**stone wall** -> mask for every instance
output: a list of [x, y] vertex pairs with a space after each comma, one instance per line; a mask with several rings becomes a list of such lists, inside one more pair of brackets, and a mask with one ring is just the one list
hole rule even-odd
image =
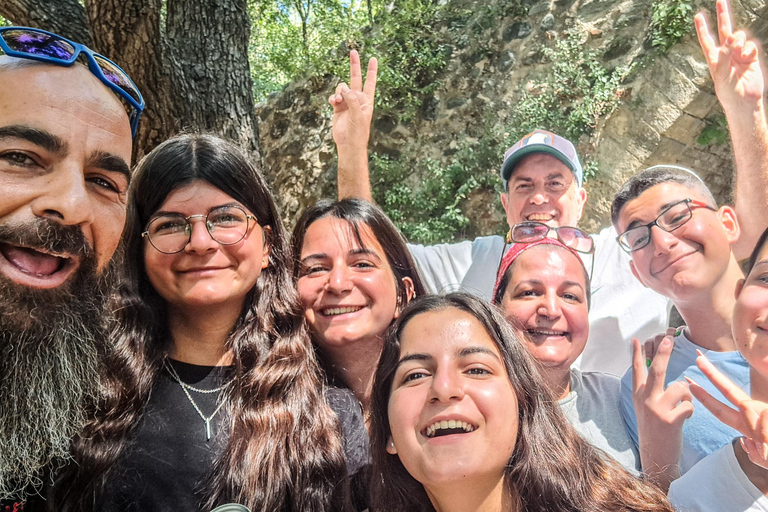
[[[542, 51], [567, 30], [583, 31], [585, 44], [600, 51], [607, 68], [635, 63], [635, 70], [623, 85], [622, 102], [613, 114], [599, 122], [593, 135], [576, 141], [583, 158], [597, 161], [600, 173], [586, 184], [590, 197], [583, 226], [593, 230], [608, 224], [609, 204], [616, 189], [632, 173], [659, 162], [688, 166], [701, 174], [720, 201], [729, 200], [733, 175], [730, 141], [695, 34], [686, 36], [663, 55], [649, 44], [651, 0], [533, 0], [525, 16], [473, 20], [464, 26], [472, 38], [453, 33], [447, 25], [439, 31], [449, 46], [449, 61], [434, 95], [426, 101], [417, 119], [403, 124], [391, 116], [376, 116], [370, 150], [398, 158], [448, 158], [459, 145], [481, 139], [491, 123], [504, 123], [522, 91], [532, 89], [548, 65]], [[303, 209], [319, 198], [335, 196], [335, 154], [330, 129], [331, 110], [326, 101], [340, 79], [332, 76], [317, 76], [295, 81], [257, 108], [261, 124], [261, 150], [273, 185], [277, 191], [287, 220], [292, 222]], [[462, 206], [472, 220], [470, 235], [485, 234], [505, 230], [496, 192], [482, 191], [468, 198]], [[765, 1], [759, 0], [734, 1], [736, 16], [763, 40], [768, 36]], [[454, 0], [450, 5], [473, 7], [467, 0]], [[418, 183], [418, 167], [414, 171], [414, 186]]]

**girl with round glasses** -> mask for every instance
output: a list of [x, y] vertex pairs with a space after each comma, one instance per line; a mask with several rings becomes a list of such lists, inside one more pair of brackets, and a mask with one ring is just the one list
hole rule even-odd
[[116, 318], [112, 329], [114, 353], [109, 356], [103, 379], [104, 396], [92, 420], [73, 444], [75, 462], [66, 469], [57, 488], [56, 510], [208, 510], [222, 503], [237, 502], [255, 510], [345, 511], [345, 465], [338, 420], [326, 402], [325, 392], [290, 277], [290, 252], [272, 196], [261, 175], [233, 145], [210, 135], [183, 135], [161, 144], [138, 164], [129, 193], [128, 217], [124, 240], [126, 277], [117, 297]]
[[373, 461], [372, 492], [373, 510], [396, 512], [431, 511], [614, 511], [673, 511], [656, 487], [634, 478], [614, 462], [604, 458], [571, 428], [540, 376], [536, 364], [522, 342], [495, 308], [467, 294], [456, 293], [445, 296], [428, 296], [414, 300], [405, 308], [388, 333], [374, 382], [371, 436]]
[[535, 242], [514, 244], [502, 260], [492, 301], [500, 307], [508, 321], [519, 330], [527, 347], [540, 365], [544, 384], [556, 398], [566, 418], [586, 440], [606, 453], [630, 471], [636, 473], [640, 470], [639, 455], [628, 433], [620, 413], [621, 382], [619, 377], [600, 372], [582, 372], [573, 365], [584, 349], [589, 335], [589, 307], [591, 298], [590, 281], [585, 267], [578, 253], [557, 239], [543, 238]]

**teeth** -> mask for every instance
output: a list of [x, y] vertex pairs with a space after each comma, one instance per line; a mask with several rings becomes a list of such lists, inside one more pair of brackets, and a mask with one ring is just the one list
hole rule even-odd
[[533, 330], [528, 330], [529, 333], [534, 335], [549, 336], [564, 336], [567, 334], [564, 332], [551, 331]]
[[442, 420], [431, 425], [426, 429], [425, 433], [428, 438], [434, 437], [437, 430], [461, 429], [467, 432], [472, 432], [476, 429], [474, 426], [466, 422], [453, 420]]
[[548, 214], [544, 214], [538, 213], [540, 214], [532, 214], [528, 215], [527, 219], [529, 220], [536, 221], [548, 221], [554, 218], [552, 215]]
[[322, 310], [322, 314], [326, 316], [331, 316], [349, 313], [355, 312], [363, 308], [355, 305], [354, 307], [341, 307], [327, 308]]

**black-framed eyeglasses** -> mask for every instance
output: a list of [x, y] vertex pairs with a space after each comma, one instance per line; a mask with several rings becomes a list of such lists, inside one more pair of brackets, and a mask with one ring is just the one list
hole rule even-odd
[[[555, 231], [557, 238], [562, 244], [571, 249], [578, 252], [592, 255], [589, 276], [591, 280], [594, 269], [594, 254], [595, 248], [593, 238], [589, 234], [578, 228], [570, 226], [565, 226], [553, 227], [541, 222], [533, 221], [527, 221], [521, 223], [515, 224], [508, 233], [506, 239], [506, 244], [517, 243], [530, 243], [539, 241], [547, 237], [551, 231]], [[506, 246], [502, 253], [502, 257], [497, 268], [497, 276], [500, 269], [503, 258], [506, 251]]]
[[252, 220], [257, 223], [256, 217], [247, 213], [244, 209], [238, 206], [229, 205], [212, 209], [207, 215], [201, 214], [192, 215], [187, 217], [179, 213], [167, 213], [152, 218], [141, 236], [146, 238], [155, 249], [164, 254], [172, 254], [181, 252], [191, 240], [192, 226], [189, 219], [204, 218], [207, 231], [213, 240], [222, 245], [230, 245], [240, 242], [246, 235], [249, 228], [249, 221]]
[[618, 236], [617, 240], [620, 245], [627, 253], [632, 253], [645, 247], [651, 242], [651, 229], [654, 225], [667, 232], [672, 232], [688, 222], [692, 217], [692, 210], [696, 208], [705, 208], [716, 212], [717, 210], [704, 202], [688, 198], [675, 203], [663, 210], [655, 220], [647, 224], [631, 228]]

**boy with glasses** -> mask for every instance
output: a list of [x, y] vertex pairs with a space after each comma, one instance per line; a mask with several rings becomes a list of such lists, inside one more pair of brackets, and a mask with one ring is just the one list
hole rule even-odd
[[[717, 208], [714, 198], [704, 183], [689, 170], [675, 166], [654, 166], [634, 176], [623, 185], [612, 203], [612, 221], [619, 234], [618, 243], [631, 256], [630, 270], [643, 285], [671, 299], [688, 326], [676, 333], [675, 339], [664, 338], [652, 361], [642, 356], [639, 342], [635, 341], [633, 366], [622, 378], [622, 413], [631, 436], [638, 446], [644, 471], [666, 489], [672, 480], [692, 467], [696, 462], [732, 440], [739, 433], [722, 423], [693, 398], [685, 381], [689, 378], [705, 385], [709, 383], [696, 366], [697, 353], [705, 353], [716, 367], [741, 387], [748, 391], [749, 381], [748, 364], [736, 349], [731, 333], [731, 321], [736, 283], [744, 276], [730, 247], [740, 238], [740, 228], [734, 209], [728, 206]], [[718, 390], [711, 385], [707, 391], [723, 400]], [[646, 378], [646, 364], [650, 365]]]
[[79, 432], [89, 406], [99, 394], [99, 365], [107, 350], [105, 339], [106, 298], [114, 286], [115, 265], [112, 259], [124, 227], [132, 142], [144, 104], [138, 89], [123, 71], [105, 58], [59, 36], [36, 29], [6, 26], [0, 29], [0, 497], [0, 510], [22, 510], [27, 496], [38, 492], [45, 472], [69, 456], [69, 439]]

